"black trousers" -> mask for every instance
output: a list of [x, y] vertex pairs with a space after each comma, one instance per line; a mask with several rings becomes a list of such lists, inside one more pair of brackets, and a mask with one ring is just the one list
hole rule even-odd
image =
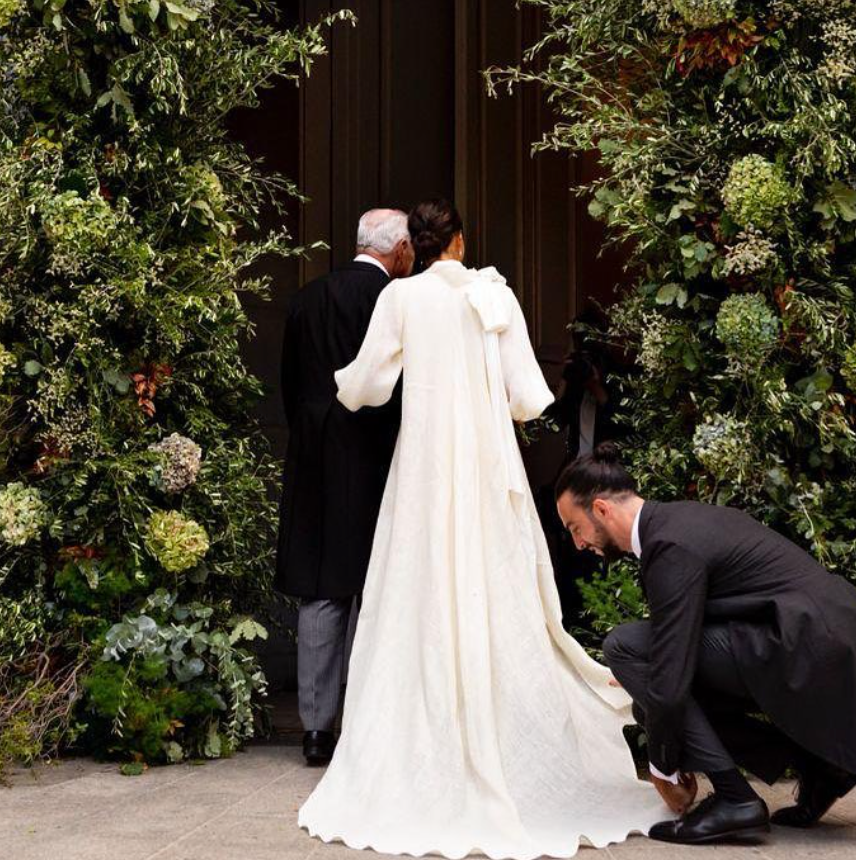
[[[729, 770], [739, 765], [771, 785], [780, 778], [789, 766], [800, 765], [809, 755], [762, 715], [740, 676], [733, 653], [728, 628], [720, 624], [703, 627], [693, 691], [685, 709], [683, 754], [680, 765], [682, 771], [708, 773]], [[635, 720], [644, 728], [650, 673], [650, 622], [642, 621], [619, 626], [611, 632], [604, 643], [604, 654], [611, 670], [633, 700]]]

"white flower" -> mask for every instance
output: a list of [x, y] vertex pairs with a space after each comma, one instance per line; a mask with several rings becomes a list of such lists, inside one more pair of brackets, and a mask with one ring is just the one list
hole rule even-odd
[[13, 482], [0, 489], [0, 537], [7, 543], [14, 546], [22, 546], [37, 537], [42, 528], [48, 523], [48, 511], [37, 488], [27, 486], [21, 482]]

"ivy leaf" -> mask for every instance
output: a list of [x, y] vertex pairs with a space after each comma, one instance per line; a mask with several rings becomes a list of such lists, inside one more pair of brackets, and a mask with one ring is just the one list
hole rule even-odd
[[150, 0], [148, 13], [151, 20], [154, 21], [156, 20], [160, 12], [160, 4], [159, 0]]
[[42, 364], [37, 360], [31, 359], [24, 364], [24, 372], [27, 376], [34, 377], [40, 374], [44, 368]]

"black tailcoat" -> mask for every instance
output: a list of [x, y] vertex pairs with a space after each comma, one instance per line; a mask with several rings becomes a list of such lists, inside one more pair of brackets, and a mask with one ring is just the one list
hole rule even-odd
[[650, 691], [653, 705], [645, 715], [651, 761], [666, 774], [679, 769], [683, 706], [692, 689], [702, 624], [727, 623], [738, 668], [759, 709], [800, 746], [852, 773], [856, 773], [856, 588], [839, 575], [830, 574], [802, 549], [742, 511], [692, 502], [644, 503], [640, 519], [641, 575], [651, 612]]
[[334, 372], [354, 361], [364, 338], [377, 298], [390, 279], [374, 264], [354, 261], [306, 285], [292, 299], [287, 310], [282, 363], [282, 391], [290, 431], [285, 465], [277, 566], [277, 588], [291, 596], [320, 599], [344, 598], [359, 594], [363, 588], [379, 508], [400, 423], [400, 392], [383, 407], [351, 413], [337, 401]]

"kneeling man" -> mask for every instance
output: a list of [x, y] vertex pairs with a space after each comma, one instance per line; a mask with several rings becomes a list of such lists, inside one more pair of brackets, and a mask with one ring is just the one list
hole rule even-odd
[[[701, 771], [710, 779], [715, 793], [679, 819], [655, 825], [649, 835], [659, 840], [689, 844], [736, 838], [755, 838], [769, 831], [770, 823], [794, 827], [810, 827], [856, 783], [856, 588], [843, 578], [829, 573], [797, 545], [737, 509], [686, 501], [663, 503], [642, 500], [635, 482], [619, 462], [615, 446], [607, 442], [569, 465], [556, 483], [558, 515], [580, 549], [590, 549], [610, 559], [630, 550], [641, 559], [641, 582], [650, 608], [650, 620], [618, 626], [606, 639], [603, 652], [616, 678], [634, 700], [634, 715], [646, 731], [653, 782], [676, 811], [687, 805], [690, 780], [681, 775]], [[767, 808], [737, 768], [741, 766], [771, 785], [791, 766], [800, 777], [796, 805], [769, 815]]]

